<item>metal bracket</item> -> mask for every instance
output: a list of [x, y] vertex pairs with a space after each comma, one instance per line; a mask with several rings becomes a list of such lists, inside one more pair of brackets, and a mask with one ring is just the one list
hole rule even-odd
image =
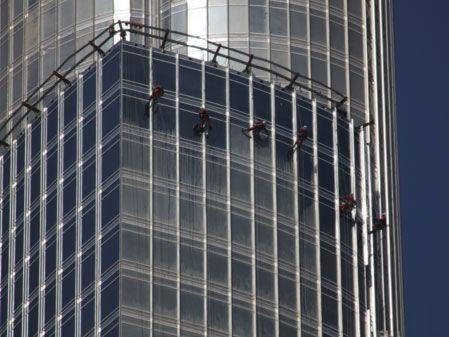
[[166, 28], [163, 40], [161, 46], [159, 47], [163, 50], [165, 49], [165, 45], [167, 41], [169, 33], [170, 32], [168, 28], [167, 30]]
[[341, 101], [336, 104], [335, 108], [338, 109], [339, 109], [345, 104], [348, 99], [348, 98], [346, 95]]
[[120, 29], [120, 37], [121, 35], [122, 39], [125, 39], [126, 37], [126, 32], [123, 28], [122, 22], [120, 19], [118, 22]]
[[251, 54], [247, 63], [246, 62], [245, 70], [244, 68], [243, 72], [248, 74], [250, 71], [251, 66], [253, 58], [255, 57], [253, 56], [255, 55]]
[[89, 41], [89, 45], [91, 46], [103, 57], [105, 56], [105, 52], [92, 41]]
[[9, 144], [2, 140], [0, 140], [0, 146], [7, 147], [5, 148], [10, 148], [10, 144]]
[[30, 104], [25, 101], [22, 102], [22, 106], [23, 106], [30, 110], [31, 111], [36, 112], [34, 113], [39, 113], [40, 115], [41, 111], [39, 109], [34, 106]]
[[355, 127], [355, 129], [358, 129], [370, 126], [375, 125], [374, 121], [372, 119], [371, 121], [367, 122]]
[[289, 84], [285, 87], [284, 88], [284, 89], [291, 90], [296, 81], [299, 76], [299, 73], [296, 73], [292, 79], [291, 79]]
[[65, 77], [56, 71], [53, 71], [53, 75], [55, 76], [64, 82], [67, 86], [71, 86], [71, 81], [69, 80]]
[[216, 59], [218, 55], [220, 48], [221, 50], [222, 45], [220, 43], [217, 47], [217, 48], [211, 61], [213, 63], [216, 65], [217, 65], [217, 61]]
[[132, 29], [133, 28], [143, 29], [144, 27], [144, 25], [138, 22], [135, 22], [131, 21], [130, 23], [129, 21], [129, 25]]

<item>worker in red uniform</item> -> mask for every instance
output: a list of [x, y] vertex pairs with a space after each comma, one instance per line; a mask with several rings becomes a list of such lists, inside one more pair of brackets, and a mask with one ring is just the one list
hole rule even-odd
[[164, 93], [164, 90], [162, 86], [160, 85], [156, 85], [153, 89], [149, 98], [149, 107], [148, 114], [150, 110], [154, 113], [157, 112], [157, 103], [160, 98], [163, 97]]
[[208, 110], [205, 108], [201, 108], [199, 111], [199, 115], [200, 123], [196, 124], [194, 127], [194, 131], [198, 134], [206, 133], [205, 134], [207, 138], [208, 135], [208, 131], [212, 129], [212, 126], [210, 120], [210, 116]]
[[258, 119], [253, 126], [242, 130], [244, 134], [248, 137], [250, 137], [249, 133], [252, 132], [255, 137], [260, 138], [260, 136], [263, 132], [264, 133], [268, 136], [269, 136], [269, 132], [266, 125], [266, 122], [263, 120]]
[[369, 234], [371, 234], [377, 231], [380, 231], [386, 228], [387, 224], [386, 221], [386, 217], [385, 215], [381, 215], [381, 216], [375, 218], [373, 222], [373, 227]]
[[357, 204], [354, 198], [353, 194], [351, 194], [340, 198], [340, 211], [343, 212], [349, 212], [353, 210], [356, 206]]
[[290, 149], [288, 156], [291, 157], [295, 151], [300, 149], [302, 145], [302, 143], [308, 139], [308, 137], [307, 126], [302, 126], [304, 127], [301, 127], [298, 133], [296, 141]]

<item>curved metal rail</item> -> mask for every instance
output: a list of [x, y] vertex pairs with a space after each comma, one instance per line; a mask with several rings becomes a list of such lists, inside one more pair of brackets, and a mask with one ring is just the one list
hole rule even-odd
[[[101, 48], [119, 32], [122, 39], [126, 38], [127, 33], [134, 34], [162, 41], [159, 47], [164, 50], [167, 42], [178, 45], [194, 48], [201, 51], [214, 54], [211, 63], [218, 65], [216, 58], [219, 57], [242, 64], [244, 67], [243, 72], [249, 73], [251, 68], [258, 69], [285, 80], [290, 83], [284, 89], [292, 89], [296, 87], [311, 93], [328, 101], [338, 107], [342, 106], [347, 100], [346, 96], [334, 89], [321, 82], [302, 75], [284, 66], [269, 60], [242, 51], [238, 49], [225, 46], [219, 43], [185, 33], [142, 24], [135, 22], [119, 20], [103, 30], [90, 41], [71, 54], [36, 88], [28, 95], [27, 99], [20, 104], [2, 123], [0, 127], [0, 133], [4, 130], [15, 117], [19, 117], [5, 134], [0, 141], [0, 145], [9, 146], [6, 142], [6, 140], [22, 122], [28, 115], [30, 111], [41, 113], [37, 106], [51, 91], [53, 91], [61, 82], [68, 86], [72, 84], [68, 78], [73, 71], [93, 54], [98, 53], [103, 56], [105, 53]], [[187, 42], [173, 38], [173, 35], [187, 38], [191, 38], [203, 41], [210, 45], [215, 47], [215, 51], [209, 48], [187, 43]], [[338, 96], [341, 100], [336, 100], [316, 89], [299, 82], [298, 79], [309, 81]], [[61, 72], [64, 66], [76, 56], [88, 47], [93, 48], [71, 67], [62, 73]], [[273, 70], [273, 66], [290, 74], [290, 77]], [[56, 77], [56, 81], [44, 90], [45, 86], [51, 82], [53, 77]], [[229, 52], [242, 56], [242, 58], [238, 58], [234, 56], [230, 56]], [[267, 66], [252, 63], [255, 60], [263, 63]], [[21, 115], [20, 113], [23, 107], [27, 110]], [[220, 53], [221, 50], [227, 50], [228, 54]], [[37, 95], [41, 90], [43, 90], [43, 94]], [[106, 38], [102, 39], [106, 34]], [[243, 60], [245, 57], [247, 61]]]

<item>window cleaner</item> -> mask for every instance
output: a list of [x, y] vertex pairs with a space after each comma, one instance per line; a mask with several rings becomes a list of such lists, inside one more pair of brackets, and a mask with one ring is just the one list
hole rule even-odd
[[371, 234], [377, 231], [381, 231], [385, 229], [387, 225], [386, 218], [385, 214], [380, 216], [375, 218], [373, 222], [373, 227], [369, 234]]
[[307, 125], [306, 127], [306, 125], [302, 127], [301, 127], [298, 133], [297, 138], [294, 144], [290, 149], [288, 156], [291, 157], [296, 150], [300, 150], [302, 143], [308, 139]]
[[149, 105], [148, 113], [148, 115], [150, 110], [154, 113], [158, 112], [157, 111], [157, 105], [158, 101], [164, 94], [164, 90], [162, 86], [160, 85], [156, 85], [153, 89], [151, 94], [149, 98], [148, 107]]
[[267, 137], [269, 136], [269, 132], [267, 128], [266, 123], [264, 120], [258, 119], [253, 126], [242, 130], [242, 131], [246, 136], [250, 138], [250, 134], [248, 133], [252, 132], [254, 136], [260, 139], [261, 134], [264, 133]]
[[205, 108], [201, 108], [199, 111], [199, 115], [200, 123], [199, 123], [194, 126], [194, 130], [196, 134], [200, 135], [204, 133], [207, 138], [208, 136], [208, 132], [213, 129], [212, 128], [210, 117], [208, 110]]
[[357, 204], [354, 198], [353, 194], [351, 194], [340, 198], [340, 211], [343, 212], [351, 212], [357, 205]]

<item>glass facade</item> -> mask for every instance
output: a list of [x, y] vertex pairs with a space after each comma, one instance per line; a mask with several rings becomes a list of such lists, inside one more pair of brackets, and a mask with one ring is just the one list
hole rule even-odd
[[[219, 67], [210, 62], [214, 54], [169, 42], [164, 53], [155, 47], [160, 45], [130, 33], [127, 39], [147, 46], [124, 42], [113, 47], [116, 37], [102, 47], [107, 56], [78, 54], [62, 70], [82, 61], [70, 87], [58, 86], [39, 106], [41, 117], [30, 116], [7, 140], [11, 149], [3, 151], [0, 174], [0, 336], [254, 336], [403, 336], [401, 237], [398, 203], [396, 125], [391, 1], [336, 0], [258, 1], [123, 1], [113, 0], [19, 1], [1, 0], [0, 5], [0, 95], [0, 115], [5, 118], [70, 55], [119, 18], [184, 32], [265, 58], [313, 79], [300, 81], [334, 99], [340, 99], [330, 90], [323, 90], [323, 84], [348, 96], [343, 114], [327, 100], [300, 90], [282, 90], [285, 80], [258, 68], [250, 74], [240, 73], [243, 65], [218, 56]], [[207, 138], [193, 132], [200, 108], [208, 108], [213, 127]], [[257, 139], [241, 133], [260, 119], [266, 122], [270, 136]], [[148, 96], [156, 84], [165, 88], [154, 115], [148, 116]], [[301, 126], [308, 125], [309, 138], [291, 158], [288, 154]], [[340, 212], [340, 199], [352, 194], [357, 199], [357, 209], [351, 213]], [[172, 34], [171, 39], [214, 49], [206, 40]], [[388, 229], [373, 235], [369, 233], [378, 217], [386, 216]], [[285, 70], [271, 64], [272, 70], [287, 75]]]

